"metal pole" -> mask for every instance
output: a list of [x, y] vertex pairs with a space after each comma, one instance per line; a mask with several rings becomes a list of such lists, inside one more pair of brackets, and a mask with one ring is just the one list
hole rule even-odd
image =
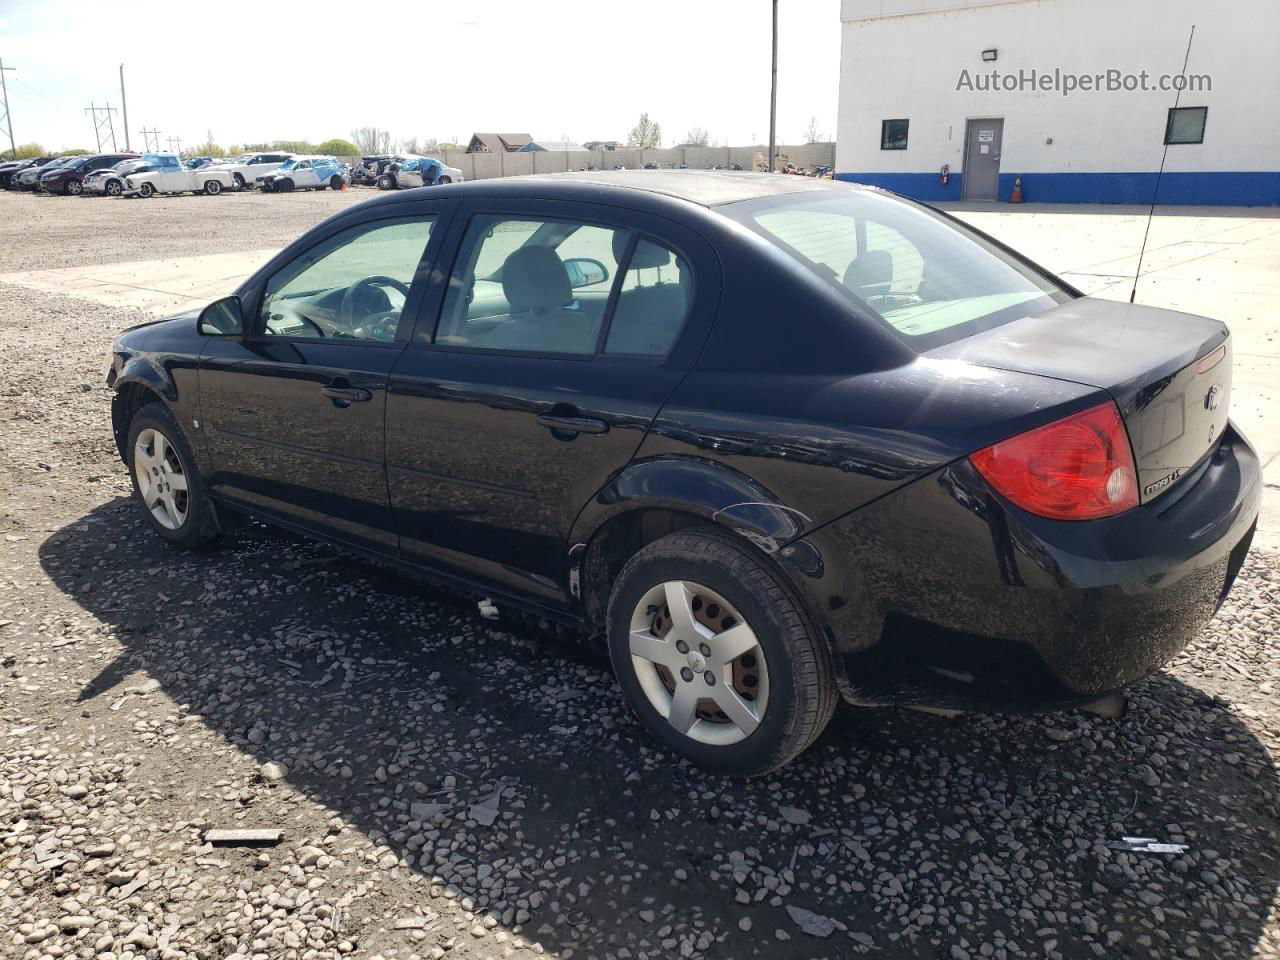
[[97, 110], [96, 105], [92, 105], [84, 111], [90, 113], [95, 125], [95, 135], [97, 147], [97, 151], [101, 153], [101, 140], [100, 129], [97, 118]]
[[778, 37], [778, 0], [772, 0], [772, 62], [770, 108], [768, 158], [768, 172], [774, 172], [775, 168], [776, 144], [776, 103], [777, 81]]
[[123, 63], [119, 67], [124, 129], [126, 143], [125, 147], [127, 152], [131, 152], [128, 127], [127, 108], [127, 102], [125, 98], [125, 89], [123, 67]]
[[2, 59], [0, 59], [0, 91], [3, 91], [3, 95], [6, 121], [13, 159], [17, 160], [17, 154], [16, 143], [13, 137], [11, 122], [11, 118], [7, 96], [7, 88], [4, 77], [6, 71], [16, 71], [16, 68], [4, 67]]

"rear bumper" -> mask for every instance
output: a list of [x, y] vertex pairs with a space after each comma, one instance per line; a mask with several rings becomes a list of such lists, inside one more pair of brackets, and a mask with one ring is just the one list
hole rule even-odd
[[807, 536], [792, 557], [815, 554], [789, 564], [827, 626], [846, 698], [859, 703], [924, 705], [966, 710], [1039, 710], [1081, 704], [1118, 689], [1161, 668], [1201, 631], [1224, 600], [1247, 554], [1259, 511], [1262, 482], [1257, 455], [1230, 425], [1205, 470], [1182, 492], [1105, 520], [1075, 523], [1048, 520], [1025, 513], [997, 496], [966, 461], [957, 462]]

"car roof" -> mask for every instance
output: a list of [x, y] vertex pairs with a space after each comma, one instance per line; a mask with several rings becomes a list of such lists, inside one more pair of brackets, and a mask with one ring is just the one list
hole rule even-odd
[[[709, 208], [758, 198], [789, 194], [855, 190], [882, 193], [877, 187], [790, 175], [710, 170], [624, 170], [620, 171], [589, 171], [490, 178], [451, 185], [447, 188], [451, 196], [601, 201], [610, 198], [618, 202], [634, 202], [641, 197], [656, 203], [672, 198]], [[360, 206], [404, 203], [419, 196], [417, 189], [440, 190], [439, 186], [389, 192]]]
[[609, 186], [667, 195], [705, 206], [711, 206], [791, 193], [849, 189], [849, 185], [819, 178], [728, 170], [661, 169], [645, 170], [584, 171], [504, 178], [504, 183], [527, 184], [535, 190], [538, 185], [554, 182], [587, 186]]

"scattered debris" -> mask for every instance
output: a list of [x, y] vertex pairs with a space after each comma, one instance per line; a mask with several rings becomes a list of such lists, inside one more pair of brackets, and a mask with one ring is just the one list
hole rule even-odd
[[236, 829], [210, 829], [205, 832], [204, 839], [207, 843], [215, 845], [250, 845], [273, 844], [279, 843], [283, 836], [283, 830], [266, 828], [260, 829]]
[[835, 930], [834, 920], [804, 908], [788, 905], [786, 909], [791, 918], [805, 934], [819, 938], [829, 937]]
[[1178, 854], [1185, 852], [1190, 848], [1184, 844], [1159, 842], [1153, 838], [1123, 836], [1120, 841], [1110, 841], [1106, 843], [1107, 848], [1128, 852]]
[[811, 815], [806, 811], [797, 807], [787, 806], [781, 806], [778, 811], [783, 820], [790, 824], [800, 826], [808, 824], [811, 820]]
[[471, 805], [469, 812], [470, 817], [475, 820], [483, 826], [491, 826], [495, 821], [499, 813], [499, 807], [501, 796], [501, 788], [491, 796]]
[[486, 619], [494, 620], [499, 618], [499, 611], [496, 605], [488, 598], [484, 598], [478, 602], [478, 607], [480, 615]]

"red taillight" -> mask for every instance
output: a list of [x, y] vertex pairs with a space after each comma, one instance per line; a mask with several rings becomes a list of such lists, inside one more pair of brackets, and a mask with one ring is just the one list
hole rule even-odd
[[1052, 519], [1085, 520], [1114, 515], [1138, 505], [1135, 468], [1131, 447], [1117, 406], [1110, 401], [971, 453], [970, 462], [996, 490], [1023, 510]]

